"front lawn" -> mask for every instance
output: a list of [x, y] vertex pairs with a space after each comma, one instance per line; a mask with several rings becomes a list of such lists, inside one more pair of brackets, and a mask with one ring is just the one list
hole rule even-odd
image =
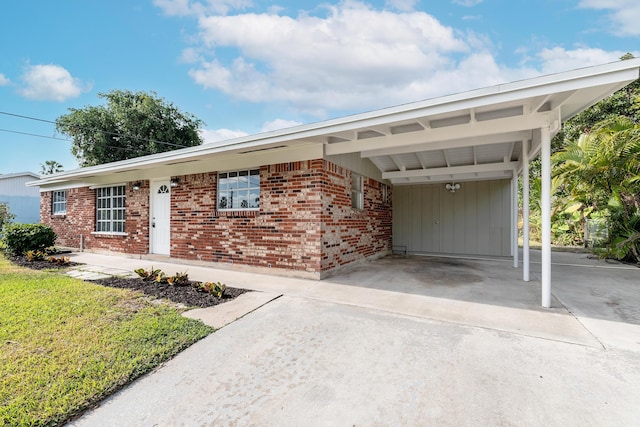
[[178, 310], [167, 305], [153, 303], [141, 293], [129, 290], [109, 288], [85, 282], [52, 272], [38, 272], [15, 266], [0, 255], [0, 425], [57, 425], [82, 411], [140, 375], [149, 371], [196, 341], [211, 333], [212, 329], [199, 322], [182, 317]]

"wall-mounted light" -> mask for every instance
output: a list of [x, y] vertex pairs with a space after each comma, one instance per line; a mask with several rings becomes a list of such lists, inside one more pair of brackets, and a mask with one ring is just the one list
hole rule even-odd
[[453, 193], [457, 192], [455, 191], [461, 188], [460, 184], [458, 183], [447, 183], [444, 187], [452, 193]]
[[172, 178], [170, 181], [170, 186], [173, 187], [177, 187], [179, 184], [179, 179], [177, 178]]
[[139, 182], [135, 182], [132, 187], [134, 191], [136, 191], [140, 190], [141, 186], [141, 182], [137, 181]]

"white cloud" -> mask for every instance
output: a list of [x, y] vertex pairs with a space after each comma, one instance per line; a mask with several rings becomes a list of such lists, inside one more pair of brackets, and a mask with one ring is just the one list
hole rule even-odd
[[[406, 102], [406, 95], [399, 96], [415, 83], [429, 78], [432, 73], [455, 66], [451, 56], [468, 52], [470, 48], [465, 37], [423, 12], [399, 13], [375, 10], [363, 3], [352, 1], [335, 6], [327, 6], [327, 16], [320, 17], [303, 14], [295, 18], [268, 14], [243, 14], [231, 16], [202, 16], [199, 21], [202, 47], [209, 48], [209, 59], [202, 61], [190, 71], [191, 77], [203, 87], [220, 91], [238, 99], [254, 102], [284, 101], [298, 109], [320, 115], [330, 106], [334, 109], [386, 105], [391, 102]], [[225, 61], [216, 55], [215, 49], [224, 47], [236, 48], [240, 53], [238, 57]], [[410, 100], [420, 99], [430, 93], [414, 93]]]
[[640, 3], [636, 0], [580, 0], [579, 7], [590, 9], [605, 10], [609, 11], [608, 17], [612, 24], [611, 31], [616, 34], [622, 36], [635, 36], [640, 35], [640, 27], [638, 23], [640, 20]]
[[180, 60], [181, 62], [190, 64], [192, 63], [196, 63], [201, 60], [202, 60], [202, 58], [198, 49], [194, 48], [187, 48], [182, 51], [182, 54]]
[[183, 60], [193, 64], [189, 73], [192, 79], [204, 88], [221, 92], [238, 100], [259, 103], [277, 103], [301, 114], [309, 114], [321, 118], [336, 114], [367, 110], [405, 103], [550, 73], [610, 62], [618, 59], [624, 52], [611, 52], [582, 46], [571, 49], [556, 46], [534, 52], [527, 49], [515, 53], [522, 57], [522, 65], [506, 66], [497, 61], [493, 42], [486, 34], [460, 31], [442, 24], [429, 14], [422, 12], [396, 12], [376, 9], [359, 1], [347, 0], [335, 5], [331, 5], [292, 17], [275, 13], [243, 13], [227, 16], [202, 14], [198, 19], [199, 31], [195, 44], [184, 50]]
[[240, 130], [232, 130], [223, 128], [223, 129], [212, 130], [208, 129], [199, 129], [200, 135], [204, 141], [205, 144], [214, 143], [227, 140], [249, 135], [245, 132]]
[[276, 130], [294, 127], [302, 124], [302, 123], [295, 121], [283, 119], [274, 119], [276, 120], [269, 121], [264, 123], [261, 130], [263, 132], [275, 131]]
[[73, 77], [66, 69], [58, 65], [49, 64], [47, 65], [28, 65], [21, 77], [23, 85], [19, 90], [20, 94], [29, 99], [42, 100], [49, 100], [61, 102], [78, 96], [84, 92], [90, 90], [91, 86], [83, 83], [78, 79]]
[[471, 7], [479, 4], [483, 2], [483, 0], [452, 0], [453, 3], [463, 6], [467, 7]]
[[[545, 74], [553, 73], [612, 62], [619, 60], [626, 52], [620, 51], [605, 51], [601, 49], [591, 48], [578, 48], [571, 50], [567, 50], [561, 47], [557, 47], [550, 49], [544, 49], [536, 55], [541, 61], [541, 71]], [[634, 56], [638, 55], [635, 52]]]
[[[205, 144], [210, 144], [250, 135], [246, 132], [241, 130], [234, 130], [223, 128], [219, 129], [200, 129], [199, 132]], [[302, 124], [302, 123], [295, 121], [283, 119], [277, 119], [265, 122], [261, 128], [261, 132], [268, 132], [297, 126]]]
[[4, 74], [0, 73], [0, 86], [5, 86], [10, 84], [11, 82]]
[[242, 9], [249, 7], [253, 4], [251, 0], [206, 0], [201, 2], [189, 0], [154, 0], [154, 5], [162, 9], [166, 15], [173, 16], [199, 15], [212, 13], [224, 15], [233, 10]]

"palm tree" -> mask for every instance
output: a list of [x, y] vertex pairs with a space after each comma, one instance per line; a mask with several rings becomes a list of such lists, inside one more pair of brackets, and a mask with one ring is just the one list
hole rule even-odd
[[64, 171], [63, 170], [63, 165], [54, 160], [47, 160], [44, 164], [40, 164], [41, 168], [41, 174], [44, 175], [48, 175], [60, 172]]
[[609, 218], [612, 254], [621, 259], [628, 258], [640, 263], [640, 126], [631, 119], [623, 116], [615, 116], [595, 124], [589, 133], [585, 133], [576, 141], [567, 141], [564, 150], [557, 152], [553, 157], [555, 178], [558, 182], [569, 203], [581, 205], [580, 210], [590, 208], [595, 212], [600, 212]]

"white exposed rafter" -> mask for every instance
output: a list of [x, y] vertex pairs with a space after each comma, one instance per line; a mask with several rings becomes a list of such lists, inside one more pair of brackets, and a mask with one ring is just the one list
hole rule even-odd
[[498, 163], [484, 164], [478, 165], [458, 166], [439, 168], [421, 169], [402, 171], [383, 172], [381, 176], [385, 179], [409, 178], [416, 177], [425, 177], [443, 175], [447, 174], [453, 176], [459, 174], [469, 174], [486, 172], [507, 171], [515, 171], [518, 165], [518, 162], [500, 162]]
[[427, 157], [426, 153], [422, 152], [416, 152], [416, 155], [420, 163], [422, 168], [425, 169], [427, 168]]
[[383, 149], [396, 146], [409, 146], [439, 141], [441, 142], [471, 138], [478, 138], [496, 134], [496, 128], [503, 133], [525, 131], [541, 127], [548, 124], [549, 116], [545, 113], [539, 113], [526, 116], [510, 117], [473, 123], [469, 123], [433, 129], [426, 131], [410, 132], [403, 134], [379, 137], [356, 141], [349, 141], [331, 145], [327, 147], [327, 154], [331, 155]]
[[384, 172], [386, 168], [384, 166], [380, 158], [375, 157], [370, 159], [375, 166], [381, 171]]
[[442, 151], [447, 167], [449, 167], [451, 166], [450, 161], [447, 154], [447, 150], [442, 150]]
[[406, 169], [406, 165], [403, 164], [401, 160], [398, 156], [393, 155], [389, 157], [391, 158], [391, 159], [396, 166], [398, 170], [403, 171], [407, 170]]
[[518, 141], [525, 139], [531, 139], [532, 135], [531, 130], [521, 131], [501, 133], [479, 137], [473, 137], [454, 140], [433, 142], [406, 146], [392, 147], [377, 150], [363, 151], [360, 156], [365, 158], [388, 155], [447, 149], [462, 148], [462, 147], [490, 145]]
[[450, 183], [454, 177], [456, 182], [475, 181], [502, 179], [510, 179], [513, 175], [513, 171], [491, 171], [493, 172], [474, 173], [457, 175], [452, 178], [452, 176], [447, 174], [434, 176], [422, 177], [400, 178], [392, 179], [388, 180], [394, 185], [423, 184]]

